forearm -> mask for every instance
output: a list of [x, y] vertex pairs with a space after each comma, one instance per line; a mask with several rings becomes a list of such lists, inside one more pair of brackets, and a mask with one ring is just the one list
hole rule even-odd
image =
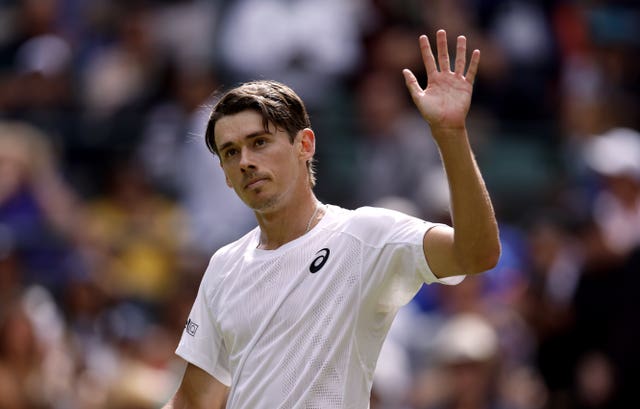
[[492, 268], [497, 262], [500, 252], [500, 246], [497, 223], [490, 197], [472, 151], [465, 128], [447, 129], [434, 128], [432, 132], [439, 148], [447, 178], [450, 191], [451, 209], [451, 215], [454, 231], [454, 252], [460, 266], [468, 273], [480, 272]]

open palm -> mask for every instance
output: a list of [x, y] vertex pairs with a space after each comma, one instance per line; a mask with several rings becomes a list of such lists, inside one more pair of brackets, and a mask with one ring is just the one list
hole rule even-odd
[[439, 71], [427, 37], [424, 35], [419, 38], [420, 48], [428, 79], [427, 87], [423, 90], [418, 83], [414, 74], [408, 69], [403, 70], [406, 83], [413, 100], [423, 117], [429, 122], [432, 127], [447, 128], [461, 128], [465, 126], [465, 120], [470, 106], [473, 83], [477, 71], [480, 58], [480, 50], [474, 50], [472, 54], [468, 69], [465, 76], [466, 60], [466, 39], [463, 35], [457, 38], [456, 56], [454, 66], [454, 71], [451, 71], [445, 30], [438, 30], [437, 35], [437, 44]]

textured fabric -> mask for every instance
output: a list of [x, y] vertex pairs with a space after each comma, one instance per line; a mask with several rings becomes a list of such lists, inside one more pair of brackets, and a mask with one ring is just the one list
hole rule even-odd
[[239, 240], [219, 250], [212, 258], [203, 279], [183, 335], [176, 352], [185, 359], [209, 373], [221, 382], [231, 386], [227, 407], [236, 409], [311, 408], [334, 409], [367, 408], [375, 366], [382, 344], [398, 308], [410, 301], [423, 283], [441, 282], [455, 284], [462, 279], [438, 280], [429, 269], [423, 253], [423, 235], [434, 225], [395, 211], [366, 207], [351, 211], [328, 205], [326, 215], [310, 232], [274, 250], [257, 250], [260, 231], [256, 228]]

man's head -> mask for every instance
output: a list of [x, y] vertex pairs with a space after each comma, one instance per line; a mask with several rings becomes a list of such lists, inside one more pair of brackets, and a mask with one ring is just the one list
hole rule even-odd
[[[303, 102], [299, 96], [289, 87], [276, 81], [266, 80], [259, 80], [245, 83], [225, 93], [216, 104], [211, 113], [206, 129], [205, 138], [207, 146], [211, 152], [219, 156], [220, 154], [215, 138], [215, 130], [217, 122], [223, 117], [249, 110], [257, 112], [262, 116], [264, 129], [268, 130], [270, 124], [284, 131], [288, 134], [290, 142], [293, 143], [299, 131], [310, 127], [310, 120]], [[313, 166], [313, 158], [306, 163], [309, 174], [309, 180], [312, 188], [315, 184], [315, 172]]]

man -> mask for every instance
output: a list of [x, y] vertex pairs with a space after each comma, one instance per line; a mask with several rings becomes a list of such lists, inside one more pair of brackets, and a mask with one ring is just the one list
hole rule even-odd
[[302, 101], [286, 85], [262, 80], [245, 84], [226, 93], [214, 107], [206, 134], [207, 146], [218, 155], [227, 183], [256, 214], [259, 227], [213, 254], [176, 353], [189, 361], [182, 382], [167, 408], [338, 408], [367, 408], [377, 356], [397, 309], [413, 297], [423, 282], [443, 282], [448, 277], [477, 273], [494, 267], [500, 254], [497, 225], [490, 200], [470, 148], [465, 123], [480, 56], [478, 49], [473, 52], [466, 75], [466, 38], [458, 37], [454, 71], [451, 71], [444, 29], [437, 32], [438, 69], [426, 35], [419, 39], [429, 83], [424, 91], [408, 69], [403, 72], [409, 92], [423, 117], [428, 121], [442, 157], [450, 186], [453, 227], [432, 224], [394, 211], [366, 207], [351, 211], [319, 203], [313, 192], [314, 178], [312, 162], [315, 150], [315, 136]]

